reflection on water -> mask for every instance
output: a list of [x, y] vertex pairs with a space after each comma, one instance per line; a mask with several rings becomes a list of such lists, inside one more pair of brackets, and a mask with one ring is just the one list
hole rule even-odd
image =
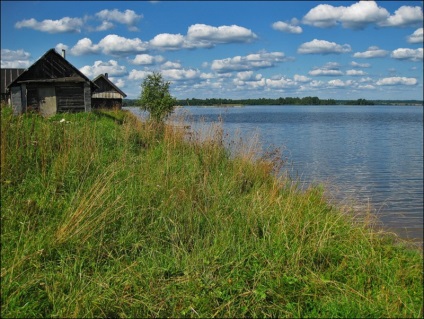
[[422, 239], [423, 235], [423, 107], [413, 106], [250, 106], [240, 108], [215, 108], [189, 107], [177, 110], [177, 112], [189, 112], [194, 121], [214, 122], [222, 118], [225, 132], [231, 137], [238, 132], [245, 140], [257, 132], [264, 149], [271, 147], [280, 147], [290, 163], [286, 167], [291, 176], [298, 178], [304, 183], [324, 182], [339, 199], [344, 198], [354, 199], [357, 207], [370, 205], [383, 223], [405, 237]]

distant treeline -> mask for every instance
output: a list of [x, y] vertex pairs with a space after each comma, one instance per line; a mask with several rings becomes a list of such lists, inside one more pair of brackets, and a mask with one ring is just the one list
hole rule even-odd
[[[316, 97], [307, 96], [302, 98], [296, 97], [288, 97], [284, 98], [282, 97], [275, 99], [266, 98], [250, 99], [234, 99], [216, 98], [200, 99], [196, 98], [177, 100], [177, 104], [181, 106], [226, 106], [249, 105], [423, 105], [423, 101], [415, 100], [367, 100], [362, 98], [355, 100], [345, 100], [323, 99]], [[123, 99], [123, 106], [138, 106], [138, 99]]]

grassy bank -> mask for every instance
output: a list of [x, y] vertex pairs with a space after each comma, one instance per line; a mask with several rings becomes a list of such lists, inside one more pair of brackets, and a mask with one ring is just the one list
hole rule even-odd
[[366, 215], [358, 216], [327, 203], [319, 187], [301, 191], [289, 180], [275, 178], [271, 175], [275, 163], [267, 159], [251, 162], [252, 155], [241, 147], [238, 156], [232, 159], [221, 145], [221, 130], [212, 128], [208, 139], [200, 143], [196, 135], [187, 138], [181, 129], [167, 126], [162, 128], [138, 121], [132, 116], [122, 112], [62, 114], [47, 120], [32, 114], [14, 117], [9, 108], [2, 108], [1, 129], [1, 317], [214, 317], [422, 317], [422, 256], [419, 251], [410, 249], [393, 237], [379, 233], [368, 224]]

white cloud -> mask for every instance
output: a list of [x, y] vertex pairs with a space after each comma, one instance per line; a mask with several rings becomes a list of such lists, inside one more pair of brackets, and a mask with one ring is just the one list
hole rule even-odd
[[186, 48], [186, 49], [203, 48], [209, 48], [213, 47], [217, 44], [234, 43], [248, 43], [253, 41], [258, 37], [250, 30], [236, 25], [215, 27], [203, 24], [195, 24], [188, 27], [187, 35], [164, 33], [156, 35], [153, 39], [149, 41], [150, 45], [154, 48], [165, 50], [174, 50]]
[[316, 69], [308, 72], [309, 75], [316, 76], [334, 76], [343, 75], [343, 72], [339, 70], [318, 69], [317, 69]]
[[[112, 10], [108, 10], [106, 9], [96, 13], [96, 17], [107, 21], [112, 21], [124, 24], [128, 27], [130, 31], [135, 31], [139, 30], [135, 26], [143, 16], [144, 15], [140, 15], [136, 14], [133, 10], [126, 10], [122, 12], [116, 9]], [[111, 25], [110, 23], [106, 25], [104, 20], [103, 25], [107, 26], [105, 27], [110, 27]]]
[[415, 85], [418, 83], [417, 79], [413, 78], [401, 77], [390, 77], [386, 78], [380, 79], [375, 83], [380, 86], [393, 85], [406, 85], [408, 86]]
[[324, 84], [324, 82], [322, 82], [324, 81], [314, 80], [310, 82], [310, 86], [313, 87], [322, 87]]
[[181, 69], [182, 67], [181, 63], [177, 62], [174, 62], [168, 61], [164, 63], [161, 66], [162, 69]]
[[346, 75], [355, 76], [362, 76], [367, 74], [363, 71], [361, 70], [357, 70], [351, 69], [353, 70], [348, 70], [346, 71]]
[[183, 35], [179, 34], [175, 34], [163, 33], [157, 35], [151, 40], [149, 42], [150, 45], [157, 48], [162, 49], [164, 49], [173, 50], [182, 48], [185, 40]]
[[100, 49], [98, 45], [94, 45], [90, 39], [88, 38], [83, 38], [77, 42], [75, 46], [71, 48], [70, 53], [73, 55], [77, 56], [95, 53], [97, 53]]
[[325, 66], [320, 67], [316, 67], [312, 70], [308, 72], [309, 75], [316, 76], [334, 76], [343, 75], [343, 71], [340, 71], [340, 67], [339, 63], [335, 62], [329, 62], [324, 65]]
[[287, 32], [285, 33], [299, 34], [303, 32], [303, 30], [300, 26], [293, 24], [288, 23], [286, 22], [278, 21], [274, 23], [273, 22], [272, 27], [273, 29], [278, 31]]
[[409, 36], [408, 37], [408, 42], [411, 43], [423, 43], [423, 28], [420, 28], [415, 31], [414, 32], [414, 33]]
[[62, 49], [63, 50], [67, 51], [69, 47], [66, 45], [62, 43], [60, 43], [56, 45], [55, 48], [56, 52], [57, 52], [61, 54], [62, 53]]
[[130, 54], [147, 51], [147, 43], [146, 43], [137, 38], [130, 39], [113, 34], [109, 34], [100, 41], [98, 45], [102, 50], [103, 53], [108, 54], [117, 55], [126, 54]]
[[272, 67], [277, 63], [285, 61], [285, 56], [283, 52], [261, 52], [257, 54], [252, 54], [245, 56], [236, 56], [232, 58], [228, 58], [219, 60], [214, 60], [211, 65], [211, 69], [217, 72], [222, 73], [234, 71], [248, 71], [254, 69], [258, 69]]
[[15, 24], [15, 27], [19, 29], [22, 28], [28, 28], [43, 32], [52, 33], [50, 34], [57, 33], [77, 33], [81, 32], [81, 28], [83, 27], [83, 20], [80, 18], [75, 18], [65, 17], [58, 20], [53, 20], [47, 19], [40, 22], [35, 19], [31, 19], [25, 20], [20, 21]]
[[340, 19], [342, 23], [343, 27], [347, 28], [356, 29], [363, 29], [368, 25], [374, 23], [378, 23], [382, 21], [388, 17], [388, 11], [385, 9], [380, 7], [373, 1], [360, 1], [346, 8], [342, 7], [343, 9]]
[[108, 21], [103, 21], [101, 25], [96, 27], [95, 30], [96, 31], [104, 31], [112, 29], [114, 27], [113, 23], [112, 23]]
[[293, 78], [296, 82], [303, 82], [301, 83], [310, 82], [311, 80], [311, 79], [305, 76], [301, 75], [295, 74]]
[[368, 63], [358, 63], [354, 61], [353, 60], [350, 64], [351, 66], [359, 68], [369, 68], [371, 65]]
[[387, 18], [387, 20], [380, 23], [379, 25], [384, 26], [401, 26], [401, 27], [417, 25], [418, 24], [422, 24], [423, 18], [423, 12], [421, 7], [417, 6], [413, 7], [409, 6], [403, 6], [396, 10], [395, 14]]
[[423, 59], [423, 48], [414, 49], [404, 48], [400, 48], [395, 50], [391, 53], [391, 57], [397, 59], [403, 60], [418, 61], [422, 61]]
[[333, 53], [338, 54], [352, 51], [350, 45], [346, 44], [342, 45], [327, 41], [315, 39], [311, 41], [301, 44], [298, 49], [297, 52], [301, 54], [328, 54]]
[[81, 68], [80, 67], [80, 71], [88, 77], [91, 78], [98, 76], [98, 75], [107, 73], [111, 76], [122, 76], [128, 73], [125, 66], [120, 66], [117, 61], [113, 60], [109, 60], [108, 62], [99, 61], [95, 61], [93, 65], [92, 66], [88, 66], [88, 65]]
[[279, 79], [266, 79], [266, 83], [267, 87], [274, 88], [286, 88], [295, 86], [297, 84], [292, 80], [288, 78], [282, 77]]
[[373, 58], [384, 57], [388, 55], [388, 51], [380, 49], [376, 46], [372, 46], [368, 48], [367, 51], [361, 52], [357, 52], [353, 54], [353, 57], [358, 58]]
[[349, 85], [350, 84], [352, 84], [348, 81], [344, 82], [343, 81], [339, 79], [334, 79], [336, 80], [332, 80], [328, 81], [328, 84], [332, 87], [345, 87]]
[[109, 80], [113, 83], [119, 88], [121, 88], [125, 87], [125, 81], [121, 78], [119, 78], [109, 77]]
[[208, 41], [212, 43], [223, 43], [246, 42], [251, 42], [257, 38], [256, 34], [255, 34], [250, 30], [246, 28], [237, 25], [213, 27], [213, 26], [202, 24], [195, 24], [188, 27], [187, 38], [190, 41]]
[[137, 70], [134, 69], [130, 71], [128, 78], [130, 80], [143, 80], [149, 75], [153, 73], [151, 71]]
[[94, 45], [90, 38], [84, 38], [78, 41], [75, 46], [71, 48], [70, 53], [77, 56], [100, 52], [101, 50], [104, 54], [117, 55], [124, 55], [133, 54], [146, 51], [148, 47], [146, 43], [142, 41], [138, 38], [130, 39], [113, 34], [110, 34], [101, 39], [99, 43]]
[[334, 26], [341, 23], [344, 28], [361, 29], [372, 23], [378, 23], [388, 18], [389, 14], [387, 10], [378, 6], [374, 1], [360, 1], [348, 7], [341, 6], [337, 7], [326, 4], [321, 4], [311, 9], [303, 18], [303, 23], [317, 27], [325, 28]]
[[17, 50], [1, 49], [1, 68], [27, 68], [31, 65], [30, 60], [30, 53], [27, 52], [22, 49]]
[[162, 56], [158, 55], [154, 56], [147, 54], [137, 54], [134, 59], [131, 60], [130, 58], [129, 62], [132, 64], [137, 65], [151, 65], [156, 63], [160, 63], [164, 61], [164, 59]]
[[195, 79], [200, 77], [200, 73], [198, 70], [192, 69], [165, 69], [167, 70], [162, 70], [162, 74], [165, 79], [177, 81], [186, 80], [190, 80]]

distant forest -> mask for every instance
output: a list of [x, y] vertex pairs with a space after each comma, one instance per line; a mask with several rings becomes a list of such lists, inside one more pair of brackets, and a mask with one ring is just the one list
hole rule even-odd
[[[189, 99], [177, 100], [177, 104], [181, 106], [233, 106], [256, 105], [423, 105], [423, 101], [415, 100], [365, 100], [367, 99], [347, 100], [321, 99], [317, 97], [312, 97], [308, 96], [303, 98], [295, 97], [296, 98], [291, 97], [272, 99], [268, 98], [248, 99], [231, 99], [215, 98], [201, 99], [193, 98]], [[137, 106], [139, 100], [133, 99], [123, 99], [123, 106]]]

